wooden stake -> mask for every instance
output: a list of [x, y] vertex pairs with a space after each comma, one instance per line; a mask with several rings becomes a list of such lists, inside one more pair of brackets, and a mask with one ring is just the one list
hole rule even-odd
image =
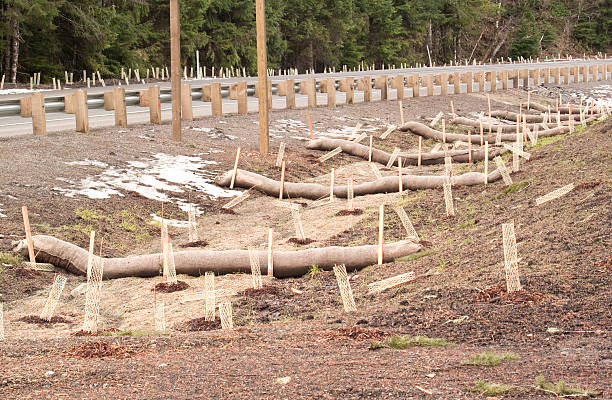
[[485, 141], [484, 158], [484, 184], [487, 185], [488, 183], [488, 161], [489, 157], [488, 156], [489, 150], [488, 141]]
[[400, 157], [398, 157], [398, 173], [399, 183], [398, 181], [399, 192], [400, 194], [403, 190], [402, 171], [402, 158]]
[[87, 92], [83, 90], [77, 90], [74, 94], [75, 98], [75, 102], [76, 110], [75, 108], [76, 126], [76, 131], [79, 132], [88, 133], [89, 131], [88, 111], [87, 102]]
[[333, 167], [331, 171], [330, 182], [330, 202], [332, 202], [334, 198], [334, 192], [335, 170]]
[[27, 206], [23, 205], [22, 208], [22, 212], [26, 239], [28, 247], [29, 259], [32, 264], [36, 263], [34, 250], [32, 237], [30, 227], [28, 212]]
[[280, 185], [279, 196], [279, 200], [282, 200], [283, 198], [284, 186], [285, 175], [285, 171], [286, 165], [285, 160], [282, 161], [281, 172]]
[[455, 113], [453, 100], [450, 101], [451, 110], [451, 114], [455, 117], [456, 115]]
[[382, 265], [383, 263], [383, 249], [384, 231], [383, 227], [384, 221], [384, 205], [381, 204], [379, 207], [379, 223], [378, 246], [378, 265]]
[[403, 102], [401, 99], [399, 102], [398, 100], [400, 114], [401, 124], [403, 126], [405, 124], [403, 108]]
[[233, 172], [230, 185], [230, 189], [233, 189], [237, 172], [238, 165], [241, 149], [241, 147], [238, 147], [235, 160]]
[[443, 137], [442, 135], [443, 141], [443, 143], [446, 143], [446, 138], [445, 123], [445, 119], [442, 119], [442, 131]]
[[269, 152], [269, 130], [268, 101], [268, 94], [267, 58], [266, 35], [266, 25], [265, 0], [256, 0], [256, 26], [257, 48], [257, 62], [259, 89], [258, 103], [259, 115], [259, 142], [260, 152], [263, 156]]
[[372, 160], [372, 153], [373, 137], [374, 136], [370, 135], [369, 140], [369, 147], [368, 158], [368, 162], [371, 162]]
[[[191, 84], [181, 84], [181, 89], [180, 93], [182, 98], [180, 103], [181, 107], [181, 115], [182, 119], [188, 120], [192, 121], [194, 119], [193, 112], [191, 92]], [[173, 138], [174, 136], [174, 129], [173, 131]], [[175, 140], [181, 140], [180, 138]]]
[[267, 275], [269, 276], [273, 276], [273, 229], [269, 227], [268, 234], [268, 264]]
[[35, 93], [31, 96], [31, 111], [33, 127], [33, 131], [34, 135], [47, 135], [46, 122], [46, 115], [44, 101], [44, 95], [39, 92]]
[[315, 139], [313, 133], [311, 121], [309, 110], [308, 108], [306, 109], [307, 121], [311, 138], [313, 140]]
[[418, 143], [418, 160], [417, 165], [420, 166], [421, 166], [422, 160], [422, 136], [419, 136]]
[[113, 88], [113, 105], [115, 112], [115, 126], [119, 126], [127, 129], [127, 116], [125, 100], [125, 88]]
[[471, 134], [471, 130], [468, 130], [468, 162], [471, 163], [472, 163], [472, 149]]

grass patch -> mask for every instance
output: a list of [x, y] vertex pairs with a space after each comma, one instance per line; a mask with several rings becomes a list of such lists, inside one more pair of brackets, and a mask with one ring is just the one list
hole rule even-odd
[[124, 220], [121, 222], [121, 226], [125, 231], [130, 232], [135, 232], [137, 229], [136, 225], [126, 220]]
[[565, 134], [561, 135], [560, 135], [545, 137], [538, 137], [538, 140], [535, 146], [531, 147], [533, 149], [537, 149], [544, 146], [555, 143], [562, 140], [566, 138], [568, 136]]
[[478, 380], [473, 384], [475, 385], [468, 390], [479, 393], [483, 395], [490, 396], [497, 396], [506, 394], [510, 393], [516, 389], [510, 385], [502, 384], [490, 383]]
[[381, 341], [372, 341], [370, 345], [370, 349], [388, 348], [397, 349], [404, 349], [414, 347], [440, 347], [451, 346], [455, 344], [454, 342], [449, 342], [445, 339], [441, 338], [432, 338], [421, 336], [416, 336], [412, 337], [408, 336], [403, 336], [393, 335]]
[[165, 335], [168, 333], [159, 331], [137, 330], [127, 330], [123, 331], [115, 330], [110, 330], [108, 331], [104, 331], [97, 333], [101, 336], [129, 336], [136, 337], [157, 336]]
[[427, 250], [422, 250], [416, 253], [395, 259], [396, 262], [411, 261], [412, 261], [432, 254], [436, 252], [432, 249], [425, 249]]
[[585, 389], [569, 387], [565, 382], [561, 380], [556, 383], [548, 382], [545, 377], [540, 375], [536, 377], [535, 382], [535, 386], [541, 389], [555, 393], [558, 396], [579, 395], [591, 397], [596, 397], [599, 393], [594, 391]]
[[14, 266], [20, 264], [21, 260], [21, 258], [19, 255], [10, 253], [2, 252], [0, 252], [0, 264], [5, 264]]
[[470, 228], [475, 228], [476, 224], [476, 223], [475, 219], [471, 219], [459, 225], [459, 229]]
[[531, 183], [528, 181], [520, 181], [522, 182], [517, 182], [505, 187], [502, 191], [494, 196], [495, 199], [498, 199], [506, 195], [518, 192], [526, 187]]
[[101, 219], [103, 216], [95, 211], [90, 209], [84, 208], [78, 208], [75, 212], [76, 215], [80, 218], [85, 221], [91, 221]]
[[310, 279], [314, 279], [316, 277], [320, 274], [321, 274], [323, 270], [318, 265], [314, 264], [310, 267], [309, 271]]
[[503, 353], [499, 354], [485, 351], [479, 354], [473, 356], [468, 359], [461, 362], [462, 365], [489, 366], [496, 366], [501, 364], [507, 361], [512, 361], [520, 359], [519, 355], [512, 353]]

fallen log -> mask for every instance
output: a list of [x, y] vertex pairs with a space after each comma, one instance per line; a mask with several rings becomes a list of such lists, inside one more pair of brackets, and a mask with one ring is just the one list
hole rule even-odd
[[[530, 109], [534, 109], [538, 111], [548, 112], [549, 106], [541, 105], [541, 104], [530, 102]], [[580, 105], [572, 105], [572, 114], [580, 114]], [[569, 114], [569, 107], [563, 106], [558, 108], [561, 114]], [[557, 112], [556, 106], [550, 106], [550, 108], [552, 114]], [[584, 104], [583, 108], [585, 111], [588, 107]]]
[[[439, 131], [430, 128], [417, 122], [409, 122], [398, 128], [402, 131], [407, 132], [409, 131], [426, 138], [442, 141], [443, 134]], [[473, 144], [480, 144], [480, 136], [477, 134], [472, 134], [471, 137], [465, 134], [446, 133], [446, 142], [456, 142], [458, 141], [467, 143], [470, 139]], [[559, 135], [569, 132], [569, 126], [564, 126], [546, 130], [539, 130], [538, 137], [543, 137]], [[500, 139], [504, 142], [512, 142], [516, 141], [516, 126], [512, 126], [515, 133], [509, 134], [502, 134]], [[482, 138], [490, 143], [495, 143], [496, 138], [496, 134], [486, 134]]]
[[[369, 156], [369, 146], [363, 145], [352, 141], [337, 139], [324, 138], [312, 140], [305, 146], [309, 149], [314, 150], [330, 151], [340, 147], [342, 152], [368, 160]], [[451, 157], [454, 162], [465, 163], [469, 162], [469, 158], [468, 149], [463, 150], [450, 150], [446, 153], [444, 151], [432, 152], [425, 152], [421, 154], [421, 164], [425, 165], [444, 164], [446, 154]], [[391, 160], [391, 154], [379, 149], [372, 148], [372, 161], [385, 165]], [[402, 152], [398, 155], [402, 160], [402, 166], [411, 165], [418, 166], [418, 154]], [[495, 147], [491, 144], [489, 151], [489, 159], [493, 159], [496, 156], [506, 152], [504, 148]], [[483, 160], [485, 151], [481, 149], [472, 150], [472, 160], [475, 162]]]
[[[451, 124], [458, 125], [462, 125], [470, 127], [479, 128], [481, 123], [479, 121], [463, 117], [456, 117], [450, 121]], [[503, 132], [516, 132], [516, 124], [492, 124], [491, 128], [493, 132], [497, 132], [498, 129], [501, 128]], [[535, 124], [527, 124], [528, 128], [533, 131], [535, 128]], [[483, 122], [483, 127], [488, 131], [488, 123]], [[449, 135], [447, 132], [447, 137]]]
[[[234, 185], [243, 188], [253, 188], [272, 196], [279, 196], [280, 182], [255, 173], [238, 169]], [[330, 186], [314, 183], [306, 183], [284, 182], [283, 191], [283, 198], [302, 198], [316, 200], [330, 195]], [[355, 196], [371, 194], [399, 192], [399, 181], [398, 176], [386, 176], [374, 181], [354, 185], [353, 191]], [[446, 178], [442, 175], [402, 175], [402, 189], [412, 190], [442, 188]], [[484, 183], [484, 174], [479, 172], [471, 172], [453, 177], [453, 184], [460, 186], [470, 186]], [[216, 185], [229, 187], [231, 180], [233, 169], [215, 178]], [[347, 198], [347, 185], [334, 185], [333, 192], [337, 198]], [[496, 170], [488, 174], [488, 182], [492, 182], [501, 178], [500, 172]]]
[[[275, 251], [273, 256], [274, 276], [278, 278], [297, 277], [307, 274], [313, 264], [327, 270], [332, 270], [335, 264], [344, 264], [348, 272], [377, 263], [377, 254], [378, 244], [346, 247], [335, 246], [319, 248], [312, 248], [294, 251]], [[200, 250], [174, 252], [177, 274], [184, 274], [196, 276], [202, 275], [207, 271], [212, 271], [216, 274], [251, 273], [249, 250], [226, 250], [222, 251]], [[38, 260], [49, 263], [75, 274], [86, 275], [88, 255], [87, 251], [75, 245], [50, 236], [37, 235], [33, 237], [34, 248]], [[105, 258], [103, 266], [103, 279], [109, 279], [132, 277], [148, 277], [159, 276], [162, 260], [161, 253], [121, 258]], [[418, 252], [423, 248], [421, 244], [406, 240], [383, 245], [383, 262], [390, 262], [398, 258]], [[260, 265], [267, 265], [267, 251], [256, 251]], [[21, 240], [14, 250], [27, 256], [27, 245]]]
[[[514, 112], [506, 111], [496, 110], [491, 112], [491, 116], [496, 118], [501, 119], [512, 121], [516, 121], [518, 114]], [[531, 123], [542, 123], [548, 120], [547, 116], [543, 115], [522, 114], [521, 119], [526, 119], [526, 122]], [[569, 114], [560, 114], [560, 121], [568, 121], [570, 116]], [[556, 123], [556, 119], [557, 117], [556, 113], [551, 113], [551, 121]], [[575, 121], [580, 121], [580, 115], [573, 114], [572, 117]]]

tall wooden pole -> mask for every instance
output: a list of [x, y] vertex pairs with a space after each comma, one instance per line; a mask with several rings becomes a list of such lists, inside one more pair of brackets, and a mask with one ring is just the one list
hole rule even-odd
[[172, 97], [172, 138], [176, 141], [181, 141], [181, 76], [180, 53], [180, 33], [179, 0], [170, 0], [170, 15], [171, 57], [171, 75]]
[[258, 97], [259, 119], [259, 132], [260, 154], [267, 154], [269, 151], [269, 121], [268, 117], [267, 62], [266, 33], [265, 6], [265, 0], [256, 0], [256, 19], [257, 41], [257, 58], [259, 89]]

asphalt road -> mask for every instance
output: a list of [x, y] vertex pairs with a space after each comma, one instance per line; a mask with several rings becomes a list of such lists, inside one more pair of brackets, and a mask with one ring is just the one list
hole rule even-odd
[[[551, 61], [527, 64], [503, 64], [456, 66], [448, 66], [368, 71], [359, 71], [281, 76], [275, 76], [270, 78], [272, 82], [293, 79], [297, 81], [313, 77], [319, 79], [331, 77], [353, 77], [368, 76], [375, 77], [385, 75], [393, 76], [399, 74], [434, 74], [459, 72], [498, 71], [529, 68], [533, 69], [540, 68], [590, 65], [612, 62], [610, 59], [591, 60]], [[0, 138], [32, 134], [32, 127], [31, 118], [23, 118], [19, 116], [0, 117]], [[47, 112], [47, 132], [54, 132], [74, 129], [76, 124], [74, 115], [67, 114], [62, 112]], [[114, 125], [114, 112], [101, 109], [89, 109], [90, 128], [106, 127]], [[127, 106], [128, 124], [136, 124], [149, 123], [149, 113], [148, 108], [133, 106]], [[256, 83], [257, 77], [248, 78], [204, 79], [198, 80], [194, 79], [186, 81], [193, 86], [197, 86], [217, 82], [228, 84], [246, 80], [250, 83]], [[211, 116], [211, 107], [210, 103], [193, 100], [194, 117]], [[237, 102], [224, 97], [223, 102], [223, 113], [237, 113]], [[163, 88], [170, 88], [170, 82], [155, 83], [124, 86], [126, 89], [133, 90], [143, 89], [156, 84]], [[171, 108], [170, 103], [162, 103], [162, 120], [168, 122], [171, 118]], [[273, 109], [285, 109], [285, 98], [273, 95]], [[46, 97], [67, 95], [76, 89], [66, 89], [61, 91], [45, 91]], [[307, 96], [296, 94], [296, 107], [301, 108], [307, 107]], [[248, 97], [248, 112], [257, 112], [258, 102], [255, 97]], [[87, 89], [89, 94], [110, 91], [112, 87], [94, 87]], [[327, 94], [317, 93], [317, 105], [327, 105]], [[343, 104], [346, 100], [343, 92], [336, 92], [336, 104]], [[15, 94], [0, 96], [0, 100], [16, 99], [24, 96], [24, 94]], [[363, 101], [363, 92], [355, 90], [354, 99], [355, 103]], [[372, 95], [372, 101], [380, 100], [380, 91], [373, 88]], [[388, 96], [390, 100], [396, 99], [396, 93], [395, 89], [388, 89]], [[412, 88], [404, 88], [404, 97], [412, 97]], [[453, 86], [448, 86], [448, 93], [453, 95]], [[435, 90], [436, 95], [440, 94], [440, 87], [436, 85]], [[426, 95], [426, 88], [421, 88], [421, 96]], [[478, 83], [474, 83], [474, 91], [478, 91]], [[466, 86], [462, 85], [462, 92], [466, 92]], [[511, 80], [508, 86], [512, 87]], [[489, 84], [485, 90], [489, 90]]]

